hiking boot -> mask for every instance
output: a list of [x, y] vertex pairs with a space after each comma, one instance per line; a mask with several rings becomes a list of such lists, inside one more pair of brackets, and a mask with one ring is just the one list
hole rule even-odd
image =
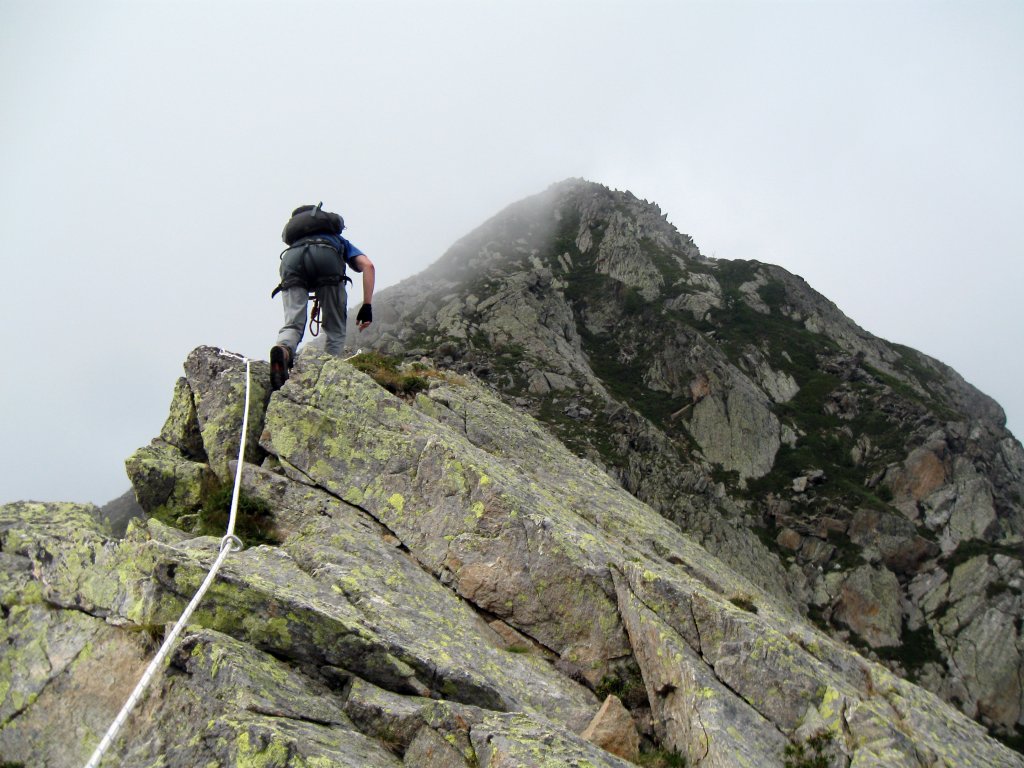
[[288, 379], [291, 365], [291, 352], [286, 346], [280, 345], [276, 345], [271, 348], [270, 355], [270, 361], [271, 371], [270, 378], [272, 391], [276, 391], [280, 389]]

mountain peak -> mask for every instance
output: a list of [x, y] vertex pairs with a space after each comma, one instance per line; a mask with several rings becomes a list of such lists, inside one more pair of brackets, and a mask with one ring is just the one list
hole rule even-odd
[[[887, 657], [894, 671], [919, 679], [1004, 735], [1015, 735], [1024, 697], [1017, 682], [1009, 694], [998, 680], [1022, 678], [1024, 657], [1000, 644], [983, 661], [963, 655], [968, 638], [996, 631], [981, 613], [962, 626], [949, 623], [946, 585], [970, 555], [988, 564], [990, 590], [996, 590], [1001, 566], [1024, 584], [1024, 448], [1007, 430], [1002, 408], [942, 362], [870, 334], [800, 278], [780, 267], [754, 261], [705, 259], [690, 237], [677, 231], [656, 205], [588, 181], [570, 179], [508, 207], [455, 244], [431, 269], [379, 295], [380, 321], [363, 340], [401, 358], [426, 359], [481, 377], [509, 403], [538, 417], [573, 450], [603, 467], [634, 495], [653, 506], [734, 568], [841, 637]], [[1015, 591], [1000, 598], [1001, 609], [1024, 618], [1024, 603]], [[923, 642], [930, 651], [915, 655], [908, 648]]]
[[[558, 266], [549, 260], [562, 254], [549, 253], [553, 245], [564, 244], [566, 253], [576, 249], [586, 254], [592, 246], [599, 251], [607, 228], [612, 227], [604, 249], [603, 261], [610, 261], [608, 254], [619, 243], [650, 240], [650, 248], [677, 251], [691, 258], [702, 258], [691, 238], [678, 234], [658, 205], [637, 199], [632, 193], [615, 191], [599, 184], [581, 179], [568, 179], [553, 185], [543, 192], [510, 205], [458, 242], [419, 277], [423, 279], [462, 280], [480, 276], [507, 263], [516, 264], [527, 258], [531, 263]], [[626, 275], [634, 268], [652, 280], [664, 280], [655, 276], [661, 270], [641, 253], [629, 253], [629, 264], [614, 267]]]

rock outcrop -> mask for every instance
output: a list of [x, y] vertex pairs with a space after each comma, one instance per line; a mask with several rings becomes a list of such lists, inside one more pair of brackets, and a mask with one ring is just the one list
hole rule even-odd
[[[940, 361], [868, 334], [799, 277], [767, 263], [705, 259], [689, 236], [678, 233], [655, 204], [581, 180], [570, 180], [510, 207], [455, 244], [434, 266], [379, 295], [378, 320], [359, 340], [411, 361], [423, 359], [480, 377], [508, 403], [544, 421], [576, 454], [586, 457], [740, 573], [838, 638], [852, 642], [899, 674], [919, 681], [1004, 737], [1024, 743], [1024, 635], [1024, 448], [1008, 431], [1001, 407]], [[974, 557], [977, 562], [963, 591], [950, 589], [955, 576]]]
[[[243, 463], [242, 499], [264, 542], [230, 557], [161, 676], [103, 764], [130, 766], [628, 766], [637, 752], [684, 755], [691, 766], [784, 766], [788, 749], [826, 750], [834, 766], [1024, 766], [1024, 759], [985, 734], [984, 728], [943, 701], [810, 626], [793, 606], [730, 568], [590, 462], [574, 455], [533, 419], [508, 406], [472, 378], [421, 370], [428, 387], [412, 398], [398, 399], [346, 361], [302, 354], [287, 385], [269, 398], [253, 397], [249, 423], [258, 440]], [[134, 683], [167, 625], [188, 602], [217, 553], [220, 537], [195, 534], [207, 522], [240, 434], [242, 362], [201, 347], [185, 363], [190, 375], [176, 388], [170, 417], [159, 437], [127, 461], [137, 496], [151, 518], [132, 522], [123, 538], [114, 537], [89, 507], [21, 502], [0, 508], [4, 656], [0, 668], [0, 759], [49, 767], [81, 765]], [[964, 622], [973, 609], [967, 596], [991, 578], [986, 555], [955, 568], [944, 587]]]

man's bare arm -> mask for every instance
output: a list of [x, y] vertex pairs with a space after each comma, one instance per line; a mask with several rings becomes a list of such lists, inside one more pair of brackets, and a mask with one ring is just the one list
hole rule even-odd
[[[363, 297], [363, 306], [368, 308], [372, 303], [375, 284], [375, 268], [371, 260], [364, 254], [360, 254], [353, 259], [352, 265], [355, 270], [361, 273], [362, 277]], [[357, 315], [357, 325], [360, 331], [369, 326], [372, 321], [371, 319], [362, 320]], [[361, 308], [360, 315], [365, 314]]]

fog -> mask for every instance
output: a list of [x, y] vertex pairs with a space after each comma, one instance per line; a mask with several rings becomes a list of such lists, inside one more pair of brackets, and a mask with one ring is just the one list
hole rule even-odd
[[801, 275], [865, 329], [944, 360], [1003, 406], [1015, 433], [1024, 425], [1024, 333], [1018, 310], [1024, 239], [1018, 220], [1024, 207], [1024, 4], [1017, 2], [557, 2], [205, 2], [0, 0], [0, 209], [8, 287], [1, 311], [8, 334], [0, 387], [3, 416], [0, 498], [105, 502], [129, 488], [122, 461], [160, 431], [183, 360], [193, 347], [208, 343], [264, 360], [281, 321], [279, 301], [272, 301], [282, 225], [293, 206], [318, 201], [346, 216], [348, 236], [376, 263], [379, 289], [426, 268], [456, 240], [505, 206], [567, 177], [584, 177], [653, 201], [711, 257], [767, 260]]

